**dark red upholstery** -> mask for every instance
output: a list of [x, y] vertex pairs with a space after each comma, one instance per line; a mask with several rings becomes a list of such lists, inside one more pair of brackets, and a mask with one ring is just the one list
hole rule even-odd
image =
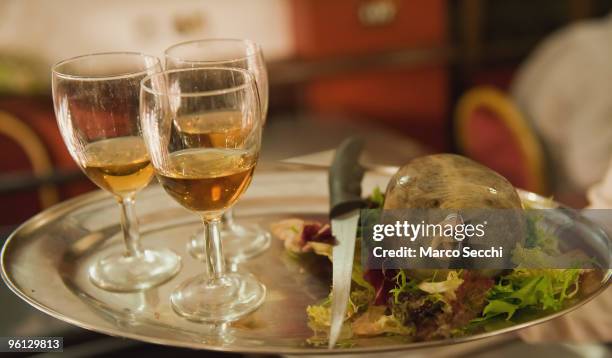
[[470, 157], [483, 164], [493, 169], [508, 179], [514, 186], [522, 188], [528, 188], [528, 183], [527, 178], [529, 174], [525, 165], [527, 159], [516, 140], [514, 135], [497, 113], [483, 106], [473, 111], [467, 125], [469, 133], [473, 133], [471, 140], [466, 141], [464, 150], [468, 153]]
[[[38, 137], [46, 149], [54, 168], [68, 170], [77, 170], [78, 168], [70, 156], [63, 142], [56, 123], [51, 99], [47, 97], [0, 97], [0, 110], [8, 113], [28, 126]], [[0, 226], [19, 224], [34, 215], [42, 209], [37, 189], [0, 194]], [[32, 173], [32, 166], [21, 144], [6, 136], [0, 135], [0, 175], [7, 175], [13, 173]], [[58, 186], [61, 200], [80, 194], [96, 187], [87, 180], [83, 179]]]

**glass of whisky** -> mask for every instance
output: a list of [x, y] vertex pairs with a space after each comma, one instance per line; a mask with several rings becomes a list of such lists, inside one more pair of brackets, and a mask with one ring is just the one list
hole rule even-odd
[[[261, 143], [262, 120], [259, 97], [254, 77], [251, 72], [242, 69], [223, 67], [200, 68], [167, 70], [147, 77], [141, 83], [141, 119], [143, 134], [158, 180], [169, 195], [184, 207], [200, 216], [204, 228], [202, 236], [206, 269], [204, 273], [191, 278], [179, 285], [170, 296], [172, 307], [178, 314], [192, 321], [218, 323], [236, 320], [258, 308], [264, 300], [266, 289], [253, 275], [240, 272], [230, 272], [226, 269], [221, 238], [221, 219], [223, 214], [233, 206], [250, 184], [258, 157]], [[186, 122], [197, 120], [202, 131], [195, 135], [183, 129]], [[230, 133], [218, 134], [218, 127], [231, 127], [235, 129]]]
[[161, 71], [161, 64], [158, 58], [138, 53], [118, 52], [92, 54], [68, 59], [57, 63], [52, 70], [52, 84], [55, 113], [63, 139], [72, 157], [88, 177], [97, 185], [114, 196], [121, 207], [121, 224], [126, 251], [115, 253], [100, 259], [89, 268], [90, 280], [100, 288], [117, 292], [130, 292], [144, 290], [167, 281], [179, 272], [181, 265], [181, 257], [169, 249], [142, 249], [135, 209], [135, 194], [147, 185], [155, 174], [141, 134], [139, 106], [140, 82], [145, 76]]
[[[196, 40], [175, 44], [164, 51], [166, 69], [196, 68], [207, 67], [227, 67], [244, 69], [250, 71], [254, 76], [261, 104], [263, 121], [265, 123], [268, 105], [268, 75], [261, 47], [255, 42], [244, 39], [212, 39]], [[271, 239], [270, 234], [258, 225], [254, 223], [239, 222], [234, 220], [233, 209], [228, 209], [223, 216], [222, 235], [224, 242], [224, 250], [227, 259], [234, 263], [240, 262], [252, 258], [265, 251], [269, 246]], [[200, 117], [185, 119], [176, 129], [182, 131], [187, 135], [199, 138], [210, 136], [218, 138], [228, 136], [234, 136], [239, 129], [231, 120], [220, 122], [214, 126], [200, 125]], [[200, 235], [195, 234], [188, 242], [187, 248], [192, 256], [202, 259], [203, 247], [204, 243]], [[207, 145], [214, 147], [217, 143], [211, 140]]]

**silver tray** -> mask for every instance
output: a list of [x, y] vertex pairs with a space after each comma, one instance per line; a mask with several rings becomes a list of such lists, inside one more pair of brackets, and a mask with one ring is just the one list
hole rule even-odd
[[[607, 287], [610, 280], [610, 271], [602, 275], [601, 284], [586, 293], [572, 306], [562, 311], [498, 330], [452, 339], [412, 343], [404, 337], [357, 338], [353, 347], [332, 350], [308, 345], [306, 341], [312, 334], [306, 323], [305, 307], [327, 296], [330, 283], [316, 274], [316, 264], [308, 266], [286, 254], [281, 241], [273, 239], [271, 247], [263, 254], [238, 268], [254, 273], [268, 288], [267, 299], [260, 309], [246, 318], [228, 325], [218, 326], [192, 323], [177, 316], [170, 307], [168, 300], [170, 292], [178, 283], [203, 270], [202, 264], [189, 256], [185, 249], [187, 238], [200, 228], [197, 216], [186, 211], [168, 197], [158, 185], [153, 185], [138, 195], [137, 206], [144, 246], [149, 247], [170, 247], [183, 256], [183, 267], [178, 276], [161, 286], [141, 293], [125, 294], [105, 292], [92, 285], [87, 276], [87, 267], [101, 255], [122, 248], [118, 207], [110, 196], [100, 191], [81, 196], [45, 210], [22, 225], [8, 239], [2, 251], [2, 277], [13, 292], [34, 307], [58, 319], [94, 331], [159, 344], [193, 348], [235, 352], [293, 354], [349, 353], [404, 350], [464, 342], [497, 335], [542, 322], [563, 314], [585, 303]], [[239, 221], [257, 223], [265, 227], [276, 220], [293, 216], [325, 219], [328, 208], [327, 177], [324, 171], [301, 170], [256, 173], [253, 183], [235, 209]], [[385, 188], [389, 175], [366, 173], [363, 192], [368, 193], [377, 185]], [[521, 192], [522, 198], [533, 206], [549, 207], [555, 203], [531, 193]]]

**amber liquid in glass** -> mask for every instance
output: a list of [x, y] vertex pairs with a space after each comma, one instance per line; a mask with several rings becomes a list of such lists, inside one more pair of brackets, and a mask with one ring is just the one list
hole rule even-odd
[[94, 183], [116, 195], [122, 196], [131, 194], [145, 187], [150, 181], [154, 173], [143, 139], [136, 136], [127, 136], [101, 140], [88, 144], [85, 150], [86, 163], [84, 167], [85, 173]]
[[220, 111], [180, 117], [176, 119], [175, 123], [185, 147], [191, 148], [196, 147], [220, 148], [227, 147], [238, 147], [244, 140], [250, 129], [243, 124], [244, 117], [242, 113], [237, 111]]
[[231, 149], [198, 148], [182, 150], [171, 154], [169, 160], [170, 164], [168, 169], [158, 175], [158, 179], [166, 191], [179, 203], [190, 210], [201, 212], [217, 212], [222, 211], [233, 205], [250, 183], [258, 156], [243, 150]]

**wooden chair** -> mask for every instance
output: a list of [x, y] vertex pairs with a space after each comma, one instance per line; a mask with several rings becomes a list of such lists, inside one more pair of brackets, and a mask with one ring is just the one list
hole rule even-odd
[[[34, 176], [42, 177], [53, 173], [53, 165], [45, 146], [37, 134], [28, 126], [10, 113], [4, 111], [0, 111], [0, 135], [17, 145], [21, 150], [29, 162], [23, 165], [25, 171], [29, 166]], [[59, 194], [56, 185], [43, 185], [38, 190], [38, 197], [41, 209], [43, 209], [59, 202]], [[6, 158], [17, 153], [5, 152]]]
[[455, 139], [460, 150], [467, 156], [495, 170], [510, 180], [515, 186], [544, 195], [549, 194], [545, 155], [541, 144], [525, 117], [510, 98], [503, 92], [492, 87], [482, 86], [470, 90], [461, 97], [456, 108], [455, 117]]

